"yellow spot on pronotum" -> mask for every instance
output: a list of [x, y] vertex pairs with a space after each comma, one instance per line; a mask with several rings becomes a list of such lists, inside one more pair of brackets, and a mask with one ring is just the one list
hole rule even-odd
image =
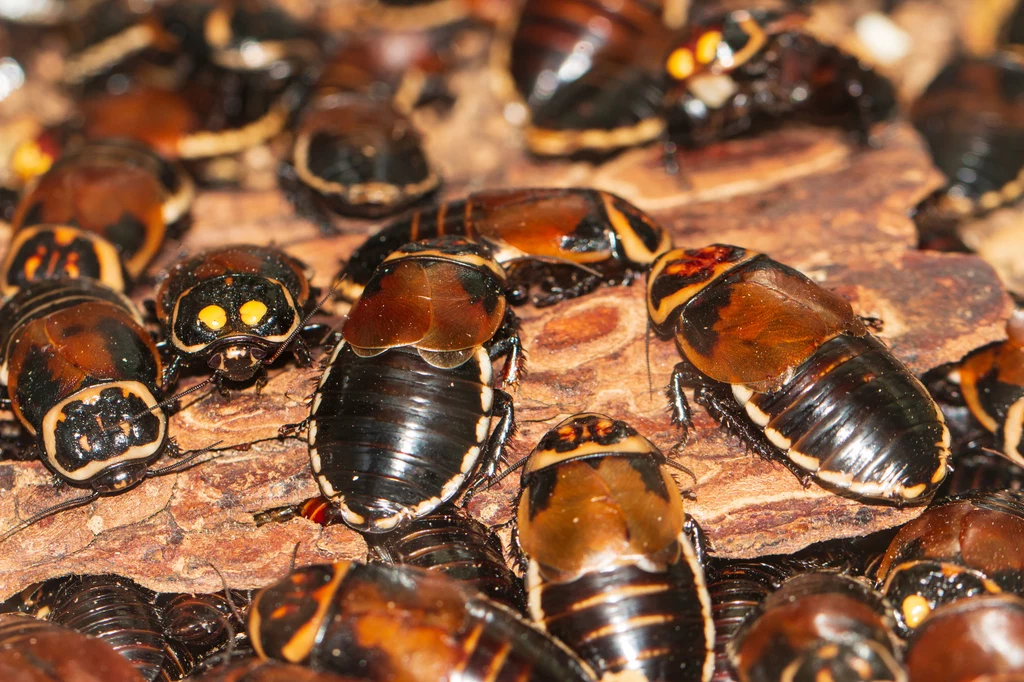
[[268, 309], [263, 302], [255, 300], [250, 300], [240, 307], [239, 312], [242, 322], [248, 326], [254, 326], [260, 322], [266, 314]]
[[695, 66], [692, 52], [686, 48], [678, 48], [669, 55], [666, 65], [667, 70], [671, 77], [677, 80], [682, 80], [687, 78], [693, 74]]
[[926, 599], [919, 595], [910, 595], [904, 599], [901, 607], [907, 627], [915, 628], [930, 614], [931, 608]]
[[202, 324], [214, 331], [221, 329], [227, 323], [227, 318], [225, 310], [219, 306], [215, 305], [208, 305], [200, 311], [198, 317]]
[[722, 38], [722, 34], [717, 31], [710, 31], [699, 38], [696, 45], [695, 55], [698, 62], [705, 65], [709, 64], [715, 60], [717, 56], [717, 50]]

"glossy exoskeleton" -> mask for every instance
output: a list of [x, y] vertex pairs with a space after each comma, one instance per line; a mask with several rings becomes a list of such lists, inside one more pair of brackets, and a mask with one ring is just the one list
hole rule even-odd
[[[514, 316], [505, 299], [503, 271], [483, 245], [449, 237], [412, 243], [387, 257], [352, 308], [315, 393], [308, 423], [308, 439], [312, 470], [323, 494], [337, 505], [336, 513], [351, 527], [364, 532], [385, 532], [429, 513], [453, 497], [477, 474], [491, 475], [499, 462], [513, 423], [512, 401], [503, 390], [492, 388], [492, 358], [507, 355], [501, 378], [503, 384], [515, 384], [521, 371], [522, 353]], [[499, 419], [492, 429], [492, 415]]]
[[0, 309], [0, 346], [2, 353], [0, 380], [6, 385], [12, 411], [36, 441], [41, 461], [63, 481], [73, 486], [92, 489], [95, 494], [116, 494], [134, 486], [147, 476], [148, 466], [168, 449], [166, 412], [159, 406], [161, 361], [154, 343], [130, 301], [118, 293], [88, 279], [44, 281], [23, 289]]
[[596, 414], [582, 414], [570, 417], [548, 432], [530, 455], [523, 470], [515, 536], [527, 560], [526, 585], [530, 615], [543, 629], [569, 646], [604, 679], [632, 679], [653, 682], [709, 681], [714, 669], [714, 629], [710, 601], [698, 552], [684, 530], [687, 522], [679, 489], [664, 466], [665, 457], [653, 444], [625, 423]]
[[341, 562], [331, 565], [310, 566], [297, 569], [281, 581], [256, 593], [249, 615], [249, 636], [258, 655], [376, 682], [414, 680], [445, 682], [483, 682], [493, 680], [530, 680], [534, 682], [569, 682], [594, 680], [588, 669], [568, 649], [508, 609], [479, 594], [475, 589], [436, 572], [407, 567]]
[[56, 679], [62, 682], [144, 682], [141, 676], [130, 663], [103, 641], [33, 617], [21, 614], [1, 614], [0, 619], [0, 679], [22, 682], [48, 682]]
[[157, 317], [163, 327], [173, 359], [164, 372], [164, 381], [169, 384], [175, 380], [181, 367], [202, 360], [217, 374], [233, 381], [245, 381], [252, 378], [287, 344], [304, 365], [311, 359], [299, 334], [310, 299], [309, 270], [306, 265], [277, 248], [251, 245], [234, 245], [211, 250], [180, 262], [170, 269], [155, 295]]
[[793, 117], [807, 118], [813, 122], [838, 123], [868, 139], [873, 124], [889, 119], [897, 110], [893, 84], [851, 55], [822, 42], [805, 30], [802, 14], [754, 10], [737, 10], [690, 26], [665, 58], [665, 72], [670, 83], [664, 109], [670, 140], [685, 146], [698, 146], [765, 127]]
[[31, 282], [63, 277], [95, 279], [123, 292], [132, 279], [139, 277], [164, 243], [169, 227], [182, 219], [189, 209], [194, 192], [192, 182], [180, 169], [166, 162], [146, 148], [134, 143], [107, 140], [93, 142], [59, 158], [53, 166], [27, 187], [20, 200], [12, 220], [13, 236], [1, 269], [3, 291], [7, 295]]
[[358, 682], [366, 678], [342, 676], [326, 672], [317, 672], [305, 667], [271, 660], [245, 659], [226, 664], [210, 670], [199, 676], [190, 678], [194, 682]]
[[[315, 194], [314, 202], [321, 202], [330, 210], [343, 215], [374, 217], [396, 212], [435, 190], [441, 182], [423, 152], [419, 135], [409, 118], [387, 102], [380, 102], [357, 93], [319, 90], [305, 109], [297, 129], [292, 158], [295, 175], [304, 187]], [[316, 206], [295, 195], [294, 199], [303, 213], [316, 217]]]
[[282, 167], [282, 180], [298, 210], [323, 225], [329, 224], [321, 209], [344, 215], [370, 217], [394, 213], [437, 189], [441, 181], [424, 153], [419, 135], [408, 115], [418, 103], [437, 94], [446, 73], [455, 67], [456, 59], [450, 42], [456, 37], [452, 30], [440, 28], [427, 32], [376, 32], [350, 39], [325, 63], [298, 124], [290, 167]]
[[765, 682], [781, 680], [796, 682], [817, 682], [824, 679], [839, 682], [906, 682], [898, 655], [899, 641], [892, 631], [892, 619], [884, 599], [867, 585], [856, 579], [832, 573], [806, 573], [789, 579], [764, 600], [760, 608], [750, 616], [727, 647], [728, 655], [739, 682]]
[[780, 556], [751, 560], [727, 561], [712, 562], [708, 570], [708, 589], [712, 604], [712, 610], [715, 629], [715, 671], [711, 682], [734, 682], [735, 678], [727, 656], [726, 648], [747, 618], [759, 608], [765, 598], [781, 586], [784, 581], [798, 574], [821, 570], [844, 572], [850, 567], [850, 558], [843, 553], [815, 553], [798, 556]]
[[[453, 578], [473, 585], [490, 598], [523, 612], [525, 608], [525, 595], [521, 582], [506, 564], [500, 539], [496, 534], [456, 505], [448, 504], [413, 520], [393, 532], [364, 535], [370, 551], [370, 558], [393, 564], [406, 564], [443, 573]], [[319, 495], [299, 505], [268, 510], [254, 516], [257, 525], [273, 522], [282, 522], [299, 517], [327, 526], [338, 521], [338, 515], [329, 499]]]
[[[680, 31], [669, 30], [664, 19], [670, 5], [634, 0], [611, 7], [570, 0], [555, 2], [527, 2], [512, 42], [509, 63], [510, 74], [532, 115], [525, 143], [537, 155], [602, 154], [661, 139], [693, 148], [800, 116], [816, 121], [838, 122], [867, 137], [873, 124], [890, 117], [896, 108], [893, 86], [850, 55], [817, 40], [803, 28], [803, 14], [741, 9], [705, 19]], [[634, 49], [641, 40], [645, 49]]]
[[[534, 189], [488, 190], [471, 194], [463, 200], [445, 202], [434, 208], [417, 210], [390, 223], [356, 249], [336, 279], [338, 295], [352, 301], [358, 297], [380, 263], [394, 251], [410, 241], [454, 234], [490, 245], [506, 272], [512, 303], [528, 299], [536, 305], [548, 305], [581, 295], [602, 284], [628, 284], [651, 265], [654, 258], [672, 247], [671, 234], [634, 205], [611, 193], [585, 188], [538, 188]], [[539, 290], [531, 296], [530, 291], [535, 285]]]
[[251, 598], [248, 592], [230, 590], [226, 593], [200, 594], [176, 593], [155, 594], [127, 578], [114, 575], [89, 575], [58, 578], [35, 584], [0, 605], [0, 613], [17, 612], [48, 620], [104, 641], [134, 665], [145, 679], [164, 681], [180, 679], [208, 661], [215, 661], [219, 653], [229, 651], [234, 655], [251, 651], [244, 633], [244, 613]]
[[949, 184], [939, 195], [923, 206], [917, 218], [919, 225], [925, 228], [940, 224], [922, 221], [977, 215], [1019, 200], [1024, 190], [1021, 159], [1024, 151], [1024, 64], [1018, 56], [1006, 52], [987, 58], [960, 57], [946, 67], [932, 82], [910, 110], [911, 120], [927, 142], [934, 163], [948, 178]]
[[663, 22], [664, 7], [654, 0], [627, 0], [621, 3], [601, 5], [582, 0], [528, 0], [524, 5], [507, 54], [507, 68], [515, 87], [531, 114], [525, 142], [532, 153], [544, 156], [606, 154], [622, 148], [651, 142], [663, 136], [666, 129], [662, 112], [664, 95], [663, 60], [671, 46], [672, 33]]
[[492, 599], [521, 611], [525, 610], [525, 596], [521, 582], [506, 564], [500, 539], [488, 528], [454, 505], [446, 505], [431, 513], [413, 520], [403, 528], [390, 533], [369, 535], [366, 539], [372, 555], [384, 562], [395, 564], [406, 564], [443, 573], [454, 579], [471, 584]]
[[129, 579], [110, 575], [73, 577], [63, 582], [53, 599], [49, 619], [53, 622], [104, 641], [134, 666], [146, 681], [179, 679], [187, 673], [186, 666], [164, 638], [160, 614], [152, 600], [152, 594]]
[[910, 682], [968, 682], [997, 681], [1014, 682], [1024, 678], [1024, 600], [1011, 595], [989, 595], [976, 597], [940, 607], [918, 627], [909, 641], [906, 656], [906, 666]]
[[975, 491], [936, 502], [929, 510], [899, 530], [875, 570], [874, 577], [879, 587], [894, 606], [898, 625], [902, 634], [914, 630], [937, 606], [982, 594], [1008, 592], [1024, 595], [1024, 549], [1019, 540], [1024, 532], [1024, 494], [1016, 491]]
[[993, 435], [995, 449], [1018, 465], [1024, 465], [1024, 443], [1021, 435], [1024, 430], [1024, 311], [1016, 311], [1007, 324], [1007, 340], [990, 345], [971, 353], [959, 362], [948, 378], [958, 385], [959, 393], [976, 422]]
[[673, 337], [685, 361], [676, 365], [669, 390], [674, 422], [688, 429], [692, 420], [683, 386], [694, 386], [696, 398], [722, 426], [738, 435], [757, 455], [783, 463], [804, 482], [813, 478], [821, 484], [857, 498], [905, 503], [925, 502], [945, 479], [951, 438], [940, 410], [920, 381], [865, 327], [846, 300], [814, 283], [803, 274], [764, 255], [733, 246], [715, 245], [699, 249], [670, 251], [654, 262], [648, 281], [648, 313], [657, 333]]
[[198, 664], [213, 657], [220, 652], [230, 650], [232, 655], [247, 650], [248, 644], [244, 631], [244, 622], [238, 622], [237, 614], [245, 614], [252, 596], [248, 591], [229, 590], [225, 593], [192, 594], [188, 593], [169, 593], [158, 595], [155, 602], [160, 610], [165, 638], [178, 645], [179, 658]]

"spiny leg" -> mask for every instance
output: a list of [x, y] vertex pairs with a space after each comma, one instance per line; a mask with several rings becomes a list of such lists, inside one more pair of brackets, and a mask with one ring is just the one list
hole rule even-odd
[[508, 394], [501, 390], [494, 390], [492, 415], [499, 417], [497, 423], [492, 429], [482, 457], [480, 471], [482, 476], [488, 479], [493, 479], [500, 466], [507, 463], [504, 453], [506, 447], [515, 431], [514, 410], [512, 399]]
[[741, 439], [750, 450], [764, 459], [779, 462], [788, 468], [804, 485], [808, 485], [813, 475], [792, 462], [769, 441], [760, 428], [749, 420], [742, 408], [734, 399], [728, 387], [723, 384], [703, 384], [695, 390], [695, 401], [706, 409], [709, 414], [726, 430]]
[[682, 448], [688, 442], [690, 433], [693, 428], [691, 408], [684, 392], [684, 388], [697, 388], [707, 381], [689, 362], [683, 361], [676, 364], [673, 370], [667, 391], [672, 415], [672, 424], [680, 427], [682, 434], [681, 439], [675, 448]]
[[505, 364], [501, 373], [501, 387], [516, 387], [524, 374], [526, 360], [518, 329], [518, 319], [510, 308], [506, 313], [505, 319], [502, 326], [491, 340], [487, 346], [488, 354], [492, 361], [505, 355]]

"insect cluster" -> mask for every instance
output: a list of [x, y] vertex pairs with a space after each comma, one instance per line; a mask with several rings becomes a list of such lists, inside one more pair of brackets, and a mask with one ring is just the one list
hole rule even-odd
[[[11, 230], [0, 268], [0, 379], [12, 418], [0, 444], [16, 470], [42, 467], [75, 495], [55, 494], [0, 530], [0, 547], [29, 549], [37, 531], [60, 526], [67, 512], [188, 470], [200, 479], [229, 446], [214, 438], [187, 452], [177, 445], [202, 392], [264, 400], [269, 378], [309, 369], [315, 376], [303, 421], [279, 425], [281, 440], [302, 439], [318, 496], [290, 505], [234, 510], [249, 533], [332, 525], [364, 540], [367, 555], [307, 566], [296, 560], [276, 582], [206, 594], [154, 592], [131, 578], [97, 571], [34, 582], [0, 605], [0, 670], [2, 679], [115, 680], [295, 681], [912, 682], [1024, 679], [1024, 321], [1019, 312], [1007, 321], [1006, 338], [919, 377], [884, 340], [885, 326], [838, 291], [756, 248], [725, 243], [694, 244], [685, 227], [600, 187], [470, 185], [454, 193], [420, 122], [448, 116], [461, 104], [458, 74], [484, 71], [503, 110], [521, 121], [523, 150], [539, 168], [556, 160], [597, 167], [639, 147], [661, 151], [655, 173], [683, 189], [697, 153], [800, 124], [835, 128], [853, 159], [881, 146], [901, 117], [895, 85], [862, 58], [812, 33], [808, 2], [724, 9], [711, 2], [542, 0], [385, 0], [314, 8], [304, 17], [259, 0], [200, 0], [152, 4], [52, 0], [0, 5], [0, 102], [35, 84], [40, 55], [60, 52], [60, 74], [47, 73], [72, 110], [8, 144], [0, 206]], [[1006, 14], [996, 56], [957, 56], [908, 111], [949, 185], [914, 207], [923, 248], [960, 249], [956, 226], [1020, 199], [1018, 17]], [[665, 441], [650, 419], [630, 414], [630, 404], [558, 406], [524, 456], [513, 447], [527, 395], [531, 339], [520, 319], [548, 307], [557, 315], [611, 288], [647, 321], [649, 346], [679, 351], [663, 386]], [[701, 502], [701, 477], [687, 457], [709, 417], [763, 468], [872, 514], [882, 508], [916, 517], [895, 530], [750, 560], [717, 557], [718, 530], [687, 512]], [[275, 243], [229, 243], [203, 222], [211, 247], [172, 256], [193, 223], [193, 203], [219, 191], [245, 198], [245, 167], [268, 155], [287, 205], [343, 263], [339, 272], [319, 273]], [[506, 524], [486, 525], [478, 502], [519, 474]], [[649, 347], [646, 366], [622, 366], [622, 374], [653, 376]], [[558, 332], [586, 347], [579, 323]]]

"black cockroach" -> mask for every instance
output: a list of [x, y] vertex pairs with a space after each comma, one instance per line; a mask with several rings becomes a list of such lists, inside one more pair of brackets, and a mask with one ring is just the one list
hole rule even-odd
[[1019, 57], [1004, 52], [990, 58], [961, 58], [948, 65], [932, 82], [910, 111], [911, 120], [925, 138], [935, 164], [950, 180], [939, 201], [942, 209], [959, 216], [976, 215], [1018, 200], [1024, 190], [1019, 150], [1024, 149], [1024, 128], [1021, 124], [1021, 115], [1024, 111], [1024, 67]]
[[772, 680], [856, 682], [871, 681], [907, 682], [899, 658], [899, 641], [892, 631], [892, 619], [884, 599], [860, 580], [832, 573], [806, 573], [789, 579], [764, 600], [760, 609], [751, 615], [726, 648], [739, 682], [764, 682]]
[[33, 585], [0, 606], [0, 613], [19, 612], [52, 622], [102, 640], [134, 665], [146, 680], [170, 681], [182, 678], [223, 651], [230, 649], [232, 655], [247, 651], [243, 615], [251, 598], [248, 592], [236, 590], [210, 594], [155, 593], [122, 576], [110, 575], [89, 575], [58, 578]]
[[164, 244], [171, 226], [180, 225], [189, 210], [194, 194], [194, 185], [182, 169], [164, 160], [142, 145], [124, 141], [104, 140], [88, 143], [59, 158], [53, 166], [28, 186], [20, 199], [12, 220], [13, 236], [0, 270], [3, 293], [8, 296], [27, 283], [48, 279], [89, 277], [124, 292], [133, 280], [139, 277]]
[[652, 682], [709, 681], [713, 672], [715, 635], [711, 605], [698, 552], [683, 528], [688, 525], [679, 490], [664, 465], [667, 460], [657, 447], [625, 423], [599, 414], [582, 414], [570, 417], [545, 434], [525, 463], [516, 519], [516, 539], [527, 560], [526, 583], [530, 616], [546, 631], [567, 644], [604, 679], [627, 679]]
[[148, 70], [152, 72], [151, 78], [174, 78], [175, 61], [183, 60], [181, 40], [172, 27], [174, 22], [168, 21], [157, 12], [138, 13], [118, 2], [92, 11], [88, 18], [77, 26], [77, 35], [73, 37], [71, 52], [64, 58], [61, 79], [65, 87], [74, 88], [76, 94], [92, 90], [123, 88], [128, 79]]
[[368, 535], [366, 539], [372, 556], [387, 563], [404, 564], [437, 571], [474, 586], [490, 598], [523, 612], [526, 605], [522, 583], [506, 564], [500, 539], [492, 531], [459, 508], [449, 504], [410, 522], [406, 526], [391, 533]]
[[464, 21], [467, 9], [460, 0], [437, 0], [430, 2], [374, 2], [372, 7], [356, 8], [357, 16], [371, 19], [371, 27], [353, 33], [324, 63], [297, 126], [290, 165], [282, 165], [281, 183], [299, 211], [328, 230], [332, 229], [328, 212], [359, 217], [374, 217], [395, 213], [438, 190], [441, 180], [426, 154], [410, 115], [414, 108], [426, 103], [452, 99], [446, 82], [450, 74], [470, 59], [457, 47], [474, 22]]
[[177, 646], [179, 653], [183, 647], [187, 655], [178, 655], [182, 660], [189, 659], [195, 666], [213, 658], [221, 652], [230, 650], [232, 655], [245, 651], [249, 643], [244, 636], [244, 623], [238, 620], [247, 610], [252, 595], [249, 591], [227, 590], [222, 593], [195, 594], [185, 593], [168, 593], [157, 595], [155, 603], [160, 610], [164, 636]]
[[[346, 300], [356, 300], [380, 263], [390, 254], [408, 242], [454, 234], [490, 245], [505, 270], [512, 303], [528, 300], [542, 307], [584, 294], [601, 284], [628, 284], [648, 268], [653, 259], [673, 246], [670, 233], [636, 206], [611, 193], [585, 188], [531, 188], [474, 192], [462, 200], [445, 202], [433, 208], [416, 210], [386, 225], [355, 251], [337, 277], [335, 289]], [[540, 290], [530, 296], [533, 286]]]
[[586, 666], [565, 647], [508, 609], [479, 594], [475, 589], [436, 572], [407, 567], [343, 562], [299, 568], [281, 581], [256, 593], [249, 615], [249, 636], [259, 656], [374, 681], [409, 679], [474, 682], [520, 679], [536, 682], [581, 682], [595, 680]]
[[1024, 648], [1024, 600], [1010, 595], [989, 595], [976, 597], [940, 607], [918, 627], [909, 641], [906, 656], [906, 666], [910, 682], [949, 682], [1012, 681], [1024, 679], [1024, 658], [1020, 655]]
[[[543, 156], [600, 155], [662, 138], [667, 130], [662, 112], [665, 91], [662, 62], [672, 45], [672, 33], [663, 22], [665, 10], [681, 3], [630, 0], [614, 5], [595, 5], [583, 0], [528, 0], [524, 5], [503, 63], [496, 66], [507, 70], [512, 82], [508, 84], [523, 100], [530, 114], [525, 143], [532, 153]], [[513, 91], [504, 96], [515, 97]]]
[[379, 102], [360, 94], [340, 92], [325, 93], [321, 91], [305, 109], [297, 129], [292, 161], [295, 177], [315, 198], [311, 199], [295, 194], [294, 182], [287, 186], [301, 212], [315, 219], [321, 225], [328, 224], [317, 212], [314, 202], [319, 202], [335, 213], [365, 217], [375, 217], [397, 212], [439, 188], [440, 180], [423, 151], [419, 135], [409, 118], [386, 102]]
[[944, 480], [948, 469], [950, 435], [940, 410], [919, 380], [868, 330], [845, 299], [818, 286], [801, 273], [762, 254], [727, 245], [714, 245], [700, 249], [670, 251], [655, 261], [648, 279], [648, 314], [657, 333], [674, 337], [684, 359], [673, 371], [670, 390], [674, 422], [687, 429], [691, 426], [690, 408], [682, 387], [695, 387], [695, 398], [726, 428], [737, 434], [757, 455], [783, 463], [804, 482], [813, 478], [823, 485], [861, 499], [916, 503], [927, 500]]
[[63, 682], [144, 682], [141, 676], [132, 665], [103, 641], [24, 614], [1, 614], [0, 619], [0, 679], [37, 681], [56, 680]]
[[[525, 596], [521, 582], [506, 565], [500, 540], [493, 532], [455, 505], [448, 504], [412, 521], [392, 532], [365, 536], [372, 558], [391, 564], [406, 564], [437, 571], [475, 586], [490, 598], [521, 611], [525, 611]], [[257, 526], [268, 522], [279, 522], [300, 516], [326, 526], [339, 521], [337, 509], [328, 499], [321, 496], [309, 500], [297, 507], [286, 507], [256, 515]]]
[[1024, 62], [1020, 53], [1001, 52], [989, 57], [959, 57], [945, 67], [916, 101], [910, 111], [910, 119], [926, 141], [934, 163], [948, 178], [947, 186], [918, 205], [915, 215], [922, 247], [938, 250], [967, 250], [959, 239], [958, 228], [962, 222], [1019, 201], [1024, 192], [1024, 168], [1021, 163], [1021, 155], [1024, 150]]
[[[492, 358], [507, 355], [501, 378], [503, 384], [514, 384], [519, 378], [523, 358], [515, 318], [505, 299], [504, 274], [485, 246], [451, 237], [409, 244], [386, 259], [351, 310], [313, 398], [307, 429], [312, 471], [324, 495], [333, 501], [343, 521], [360, 532], [386, 532], [434, 510], [457, 494], [474, 476], [493, 474], [513, 426], [512, 399], [502, 390], [492, 388]], [[492, 415], [499, 419], [492, 429]]]
[[160, 613], [154, 604], [152, 593], [127, 578], [110, 575], [78, 576], [64, 580], [54, 596], [49, 618], [53, 622], [104, 641], [133, 665], [146, 681], [181, 679], [187, 671], [175, 652], [170, 648], [164, 636]]
[[246, 381], [257, 375], [265, 364], [287, 350], [294, 352], [301, 363], [309, 364], [311, 359], [300, 334], [320, 327], [304, 328], [305, 318], [310, 311], [310, 270], [305, 264], [276, 248], [251, 245], [236, 245], [217, 248], [183, 260], [171, 268], [156, 293], [156, 315], [163, 327], [172, 359], [164, 373], [165, 383], [174, 383], [181, 368], [197, 361], [204, 361], [216, 374], [232, 381]]
[[203, 17], [202, 37], [209, 61], [230, 72], [250, 73], [257, 72], [266, 73], [277, 81], [294, 75], [320, 59], [320, 38], [311, 27], [296, 20], [279, 8], [259, 0], [218, 0]]
[[1019, 540], [1024, 532], [1024, 494], [1016, 491], [975, 491], [936, 502], [928, 511], [899, 529], [873, 573], [878, 586], [895, 607], [896, 620], [901, 633], [905, 635], [921, 624], [932, 611], [943, 604], [984, 594], [1013, 593], [1024, 596], [1024, 551]]

